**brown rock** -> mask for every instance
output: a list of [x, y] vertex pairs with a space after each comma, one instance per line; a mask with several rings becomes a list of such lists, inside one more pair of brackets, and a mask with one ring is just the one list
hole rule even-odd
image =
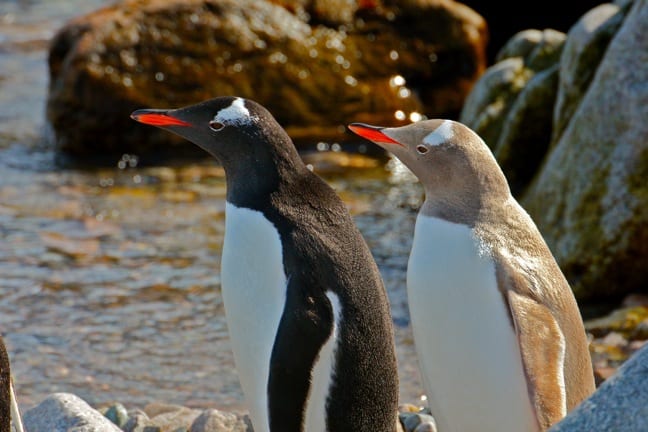
[[292, 2], [291, 11], [269, 1], [243, 0], [127, 0], [71, 21], [53, 39], [49, 56], [50, 80], [47, 115], [53, 127], [59, 149], [78, 155], [119, 152], [159, 154], [180, 143], [183, 152], [194, 149], [179, 139], [132, 122], [128, 113], [139, 107], [179, 107], [220, 95], [236, 95], [251, 98], [267, 106], [297, 142], [338, 141], [346, 139], [343, 125], [353, 120], [388, 125], [404, 124], [394, 117], [398, 110], [406, 116], [415, 111], [429, 116], [447, 116], [458, 111], [477, 76], [484, 70], [486, 30], [484, 20], [469, 8], [450, 0], [406, 0], [388, 3], [300, 1]]
[[637, 327], [643, 322], [648, 319], [648, 307], [644, 306], [635, 306], [616, 310], [604, 317], [594, 319], [586, 321], [585, 326], [586, 331], [597, 337], [602, 337], [613, 332], [623, 335], [627, 338], [632, 336], [636, 331]]

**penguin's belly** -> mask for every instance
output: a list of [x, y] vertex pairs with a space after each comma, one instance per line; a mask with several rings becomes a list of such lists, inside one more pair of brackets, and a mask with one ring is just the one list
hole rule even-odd
[[489, 256], [480, 256], [480, 249], [469, 227], [426, 216], [418, 215], [407, 275], [408, 299], [417, 353], [431, 411], [435, 417], [440, 432], [459, 432], [488, 431], [515, 432], [536, 431], [538, 427], [531, 403], [517, 339], [502, 295], [497, 286], [494, 263]]
[[287, 282], [283, 264], [281, 239], [275, 226], [263, 216], [261, 212], [245, 208], [240, 208], [228, 202], [226, 206], [226, 228], [222, 255], [221, 274], [222, 293], [234, 357], [242, 388], [250, 411], [250, 415], [255, 431], [260, 432], [269, 431], [267, 386], [269, 377], [270, 358], [286, 299]]

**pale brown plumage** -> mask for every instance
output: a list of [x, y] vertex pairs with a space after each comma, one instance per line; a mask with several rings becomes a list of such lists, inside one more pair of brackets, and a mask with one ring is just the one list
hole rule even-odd
[[531, 400], [540, 429], [546, 430], [593, 392], [595, 388], [587, 339], [579, 310], [569, 285], [544, 240], [529, 216], [512, 197], [505, 177], [489, 149], [475, 133], [462, 124], [445, 120], [429, 120], [398, 128], [381, 128], [358, 124], [350, 125], [351, 130], [371, 140], [394, 154], [418, 177], [425, 189], [426, 199], [421, 209], [423, 215], [465, 225], [471, 228], [484, 250], [494, 261], [498, 286], [509, 311], [511, 323], [517, 336]]

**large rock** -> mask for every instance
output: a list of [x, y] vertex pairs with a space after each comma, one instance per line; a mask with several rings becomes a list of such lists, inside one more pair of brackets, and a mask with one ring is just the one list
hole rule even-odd
[[499, 62], [489, 68], [476, 84], [474, 89], [468, 97], [461, 113], [460, 120], [478, 133], [492, 149], [510, 183], [514, 195], [520, 195], [530, 181], [546, 152], [550, 138], [552, 111], [556, 95], [558, 80], [558, 63], [565, 40], [563, 33], [548, 29], [543, 31], [529, 30], [518, 33], [504, 46], [498, 55]]
[[396, 2], [333, 1], [302, 1], [216, 0], [127, 0], [69, 22], [53, 39], [49, 55], [50, 81], [47, 115], [53, 127], [59, 149], [80, 155], [114, 152], [157, 154], [180, 142], [184, 149], [194, 149], [179, 139], [130, 121], [129, 112], [140, 107], [178, 107], [220, 95], [237, 95], [254, 99], [268, 107], [296, 141], [344, 140], [344, 125], [352, 120], [388, 125], [404, 124], [411, 112], [440, 117], [456, 115], [474, 82], [485, 68], [486, 29], [484, 20], [472, 10], [451, 0], [404, 0]]
[[507, 0], [464, 0], [463, 2], [484, 17], [489, 27], [489, 41], [487, 49], [489, 63], [493, 62], [501, 48], [517, 33], [526, 29], [543, 28], [550, 28], [564, 33], [588, 10], [599, 4], [602, 0], [581, 0], [575, 1], [553, 0], [514, 2]]
[[26, 431], [31, 432], [66, 432], [70, 431], [79, 432], [122, 432], [119, 428], [100, 413], [91, 407], [84, 401], [75, 395], [66, 393], [56, 393], [49, 396], [38, 405], [24, 413], [23, 420]]
[[590, 83], [596, 70], [593, 66], [598, 65], [606, 51], [610, 41], [619, 28], [625, 16], [626, 11], [615, 4], [607, 3], [599, 6], [586, 13], [569, 31], [560, 64], [560, 80], [555, 107], [553, 111], [553, 127], [552, 134], [554, 142], [559, 139]]
[[607, 49], [586, 92], [522, 202], [537, 223], [580, 300], [617, 298], [628, 292], [645, 290], [648, 285], [648, 124], [648, 43], [645, 24], [648, 20], [648, 0], [637, 0]]
[[583, 402], [564, 419], [550, 429], [550, 432], [608, 432], [612, 431], [623, 432], [643, 432], [648, 431], [648, 346], [647, 344], [620, 367], [617, 373], [603, 383], [595, 393]]

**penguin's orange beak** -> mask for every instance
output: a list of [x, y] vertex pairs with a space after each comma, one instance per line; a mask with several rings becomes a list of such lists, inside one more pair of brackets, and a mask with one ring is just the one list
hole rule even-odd
[[161, 127], [172, 126], [183, 126], [187, 127], [192, 125], [191, 124], [169, 115], [168, 111], [151, 109], [141, 109], [133, 112], [130, 117], [134, 120], [144, 124]]
[[389, 137], [383, 133], [383, 127], [373, 126], [361, 123], [353, 123], [347, 126], [351, 131], [360, 136], [374, 142], [378, 144], [395, 144], [400, 146], [404, 146], [401, 143]]

